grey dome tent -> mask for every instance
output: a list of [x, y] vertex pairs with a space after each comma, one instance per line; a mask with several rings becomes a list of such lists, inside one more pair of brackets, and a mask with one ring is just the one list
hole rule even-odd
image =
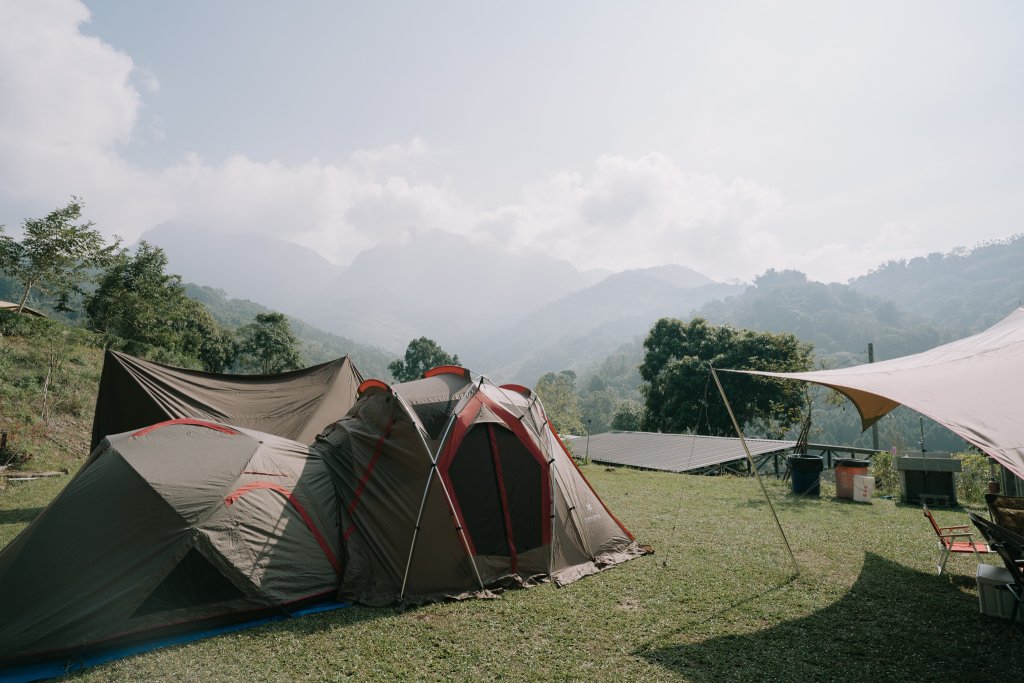
[[550, 579], [560, 586], [645, 552], [594, 492], [550, 426], [538, 397], [522, 386], [498, 386], [459, 367], [445, 366], [427, 372], [424, 379], [390, 386], [373, 379], [363, 383], [360, 398], [348, 415], [322, 433], [315, 446], [324, 456], [342, 500], [342, 534], [347, 558], [338, 598], [374, 605], [432, 600], [444, 597], [487, 596], [492, 588], [529, 585]]
[[371, 605], [420, 603], [436, 599], [490, 596], [498, 589], [550, 581], [562, 585], [645, 553], [590, 487], [550, 427], [538, 398], [522, 387], [499, 387], [460, 368], [439, 368], [422, 380], [390, 386], [374, 379], [362, 383], [357, 404], [310, 445], [238, 427], [191, 418], [179, 418], [105, 438], [61, 494], [0, 554], [0, 589], [6, 597], [0, 628], [0, 665], [71, 656], [100, 647], [293, 609], [316, 601], [345, 600]]
[[337, 589], [341, 550], [337, 529], [338, 501], [325, 463], [305, 445], [279, 437], [197, 420], [181, 419], [106, 438], [87, 463], [43, 513], [0, 553], [0, 591], [5, 595], [0, 630], [0, 660], [72, 656], [93, 644], [126, 641], [171, 630], [245, 619], [331, 597]]

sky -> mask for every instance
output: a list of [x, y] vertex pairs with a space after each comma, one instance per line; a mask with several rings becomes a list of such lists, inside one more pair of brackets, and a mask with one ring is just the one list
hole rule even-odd
[[794, 268], [820, 281], [845, 281], [889, 261], [977, 245], [1024, 232], [1024, 40], [1024, 4], [1017, 2], [559, 2], [283, 3], [266, 0], [162, 1], [0, 0], [0, 221], [13, 234], [25, 218], [41, 216], [78, 195], [98, 229], [129, 241], [168, 220], [229, 233], [260, 232], [306, 245], [339, 265], [377, 243], [401, 242], [422, 231], [446, 231], [511, 250], [541, 250], [588, 270], [683, 264], [719, 280], [749, 281], [769, 268]]

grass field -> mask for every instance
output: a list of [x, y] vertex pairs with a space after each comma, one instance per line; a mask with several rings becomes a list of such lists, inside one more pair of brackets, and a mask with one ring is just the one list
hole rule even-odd
[[[611, 508], [642, 543], [652, 544], [657, 552], [559, 589], [549, 586], [510, 592], [497, 600], [437, 604], [411, 610], [351, 608], [276, 623], [111, 663], [70, 676], [69, 680], [261, 681], [332, 680], [587, 681], [903, 681], [1017, 680], [1024, 669], [1024, 632], [1012, 633], [1007, 622], [979, 615], [972, 556], [952, 557], [945, 576], [936, 576], [934, 536], [918, 508], [878, 499], [871, 505], [837, 501], [825, 490], [821, 499], [794, 499], [782, 483], [769, 482], [769, 489], [801, 568], [795, 573], [756, 481], [746, 479], [699, 477], [588, 466], [582, 469]], [[66, 482], [67, 478], [14, 484], [0, 495], [0, 543], [7, 544]], [[967, 523], [963, 510], [937, 511], [939, 524]]]

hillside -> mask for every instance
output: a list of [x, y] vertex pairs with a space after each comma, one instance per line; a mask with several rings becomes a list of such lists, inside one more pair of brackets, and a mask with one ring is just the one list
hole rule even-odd
[[[319, 329], [300, 319], [289, 317], [289, 323], [293, 332], [299, 340], [302, 357], [310, 365], [325, 362], [349, 353], [356, 366], [364, 377], [391, 379], [387, 364], [394, 360], [394, 356], [374, 347], [351, 340]], [[186, 287], [187, 295], [204, 304], [218, 322], [234, 329], [252, 321], [258, 313], [271, 312], [269, 308], [249, 300], [228, 298], [225, 291], [189, 283]]]
[[986, 244], [971, 250], [960, 250], [947, 254], [935, 253], [905, 261], [890, 262], [865, 275], [850, 281], [850, 287], [856, 291], [892, 302], [929, 319], [943, 330], [944, 336], [958, 338], [987, 328], [1024, 302], [1024, 235], [1019, 235], [1004, 241]]

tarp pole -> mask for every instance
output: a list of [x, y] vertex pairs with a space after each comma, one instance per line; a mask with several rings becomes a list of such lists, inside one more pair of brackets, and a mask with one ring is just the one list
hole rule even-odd
[[762, 490], [795, 570], [796, 574], [800, 574], [800, 568], [788, 540], [762, 478], [759, 473], [748, 446], [743, 433], [733, 411], [714, 367], [709, 368], [712, 375], [745, 453], [749, 464]]

